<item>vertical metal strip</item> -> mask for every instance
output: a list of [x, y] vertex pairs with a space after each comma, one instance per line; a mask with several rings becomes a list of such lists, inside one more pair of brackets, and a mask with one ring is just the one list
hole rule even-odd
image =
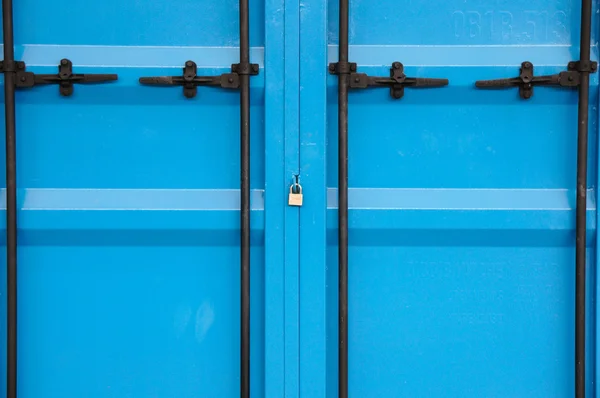
[[[339, 311], [338, 318], [339, 337], [338, 341], [339, 347], [339, 398], [348, 398], [348, 97], [349, 75], [346, 68], [340, 67], [340, 72], [338, 76], [338, 154], [338, 185], [339, 203], [338, 207], [339, 249]], [[349, 0], [340, 0], [339, 7], [339, 65], [347, 65], [349, 48], [348, 42], [349, 38], [348, 26], [349, 22]]]
[[[240, 193], [241, 199], [241, 317], [240, 394], [241, 398], [250, 398], [250, 392], [250, 101], [249, 74], [240, 74], [240, 135], [241, 169]], [[248, 0], [240, 0], [239, 4], [240, 24], [240, 65], [249, 65], [249, 7]]]
[[[576, 228], [576, 294], [575, 359], [575, 394], [577, 398], [585, 398], [585, 358], [586, 350], [585, 346], [586, 332], [586, 221], [587, 199], [587, 174], [588, 152], [588, 119], [589, 97], [589, 70], [583, 67], [580, 76], [578, 119], [577, 172]], [[582, 0], [581, 21], [580, 56], [580, 65], [588, 65], [590, 60], [591, 28], [592, 0]]]
[[265, 100], [265, 119], [264, 150], [265, 162], [264, 172], [266, 189], [264, 194], [265, 234], [265, 280], [265, 315], [265, 340], [269, 343], [264, 345], [265, 355], [265, 369], [264, 373], [265, 397], [285, 397], [285, 384], [288, 380], [285, 376], [285, 315], [285, 304], [288, 297], [284, 294], [285, 272], [284, 264], [290, 259], [285, 253], [290, 246], [295, 247], [297, 243], [287, 239], [286, 230], [288, 222], [287, 196], [280, 194], [286, 191], [289, 186], [284, 168], [279, 166], [287, 163], [284, 144], [287, 134], [285, 126], [285, 108], [284, 89], [287, 84], [282, 84], [285, 79], [284, 57], [285, 39], [285, 27], [281, 23], [285, 16], [284, 8], [287, 3], [283, 0], [265, 0], [265, 42], [264, 47], [269, 49], [264, 58]]
[[[287, 206], [286, 213], [285, 234], [286, 240], [297, 244], [286, 246], [285, 251], [284, 271], [285, 275], [284, 285], [285, 297], [284, 307], [285, 331], [285, 343], [284, 347], [285, 363], [285, 398], [299, 398], [299, 344], [300, 340], [299, 299], [299, 278], [300, 274], [299, 265], [301, 255], [300, 248], [300, 207]], [[299, 157], [300, 149], [299, 106], [301, 86], [300, 82], [299, 35], [301, 1], [285, 1], [284, 8], [284, 68], [285, 82], [284, 86], [285, 122], [284, 142], [285, 152], [285, 179], [288, 184], [295, 182], [300, 170]]]
[[16, 398], [17, 394], [17, 235], [16, 202], [16, 139], [15, 94], [15, 80], [16, 76], [14, 58], [13, 11], [12, 0], [2, 0], [3, 20], [4, 75], [5, 113], [5, 120], [6, 130], [5, 134], [6, 146], [6, 206], [7, 216], [6, 220], [7, 236], [7, 357], [7, 398]]

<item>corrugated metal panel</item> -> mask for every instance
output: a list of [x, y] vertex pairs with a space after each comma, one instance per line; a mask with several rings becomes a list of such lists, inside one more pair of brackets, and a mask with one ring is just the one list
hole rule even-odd
[[[532, 99], [522, 99], [517, 88], [494, 91], [476, 89], [475, 81], [517, 77], [523, 61], [532, 62], [536, 76], [558, 74], [580, 58], [581, 0], [403, 2], [350, 0], [348, 25], [349, 61], [357, 64], [357, 70], [387, 86], [393, 62], [402, 62], [407, 77], [449, 79], [428, 89], [407, 88], [402, 99], [391, 98], [389, 89], [350, 89], [348, 109], [348, 303], [346, 357], [339, 351], [339, 77], [329, 73], [328, 64], [339, 62], [340, 0], [266, 0], [249, 4], [250, 62], [260, 65], [260, 73], [250, 78], [251, 261], [250, 396], [259, 397], [345, 398], [349, 397], [584, 397], [575, 393], [575, 255], [578, 89], [561, 87], [535, 87]], [[220, 76], [240, 61], [240, 13], [245, 1], [72, 1], [63, 7], [35, 0], [14, 2], [15, 59], [37, 74], [56, 74], [61, 58], [72, 60], [74, 73], [118, 74], [118, 81], [99, 85], [77, 85], [72, 96], [62, 97], [56, 85], [16, 91], [18, 253], [18, 397], [246, 397], [241, 325], [240, 132], [241, 119], [240, 90], [200, 87], [195, 98], [185, 98], [182, 87], [160, 88], [140, 85], [140, 76], [181, 76], [185, 61], [194, 60], [201, 75]], [[588, 173], [586, 215], [587, 238], [586, 397], [596, 396], [596, 280], [598, 149], [598, 75], [590, 76]], [[289, 188], [296, 180], [303, 186], [303, 207], [287, 206]], [[597, 60], [598, 1], [592, 1], [592, 60]], [[12, 379], [0, 371], [0, 389], [13, 398]], [[7, 316], [1, 316], [0, 338], [7, 339]], [[7, 288], [1, 287], [1, 303], [6, 307]], [[351, 86], [369, 82], [362, 74]], [[2, 368], [9, 368], [4, 344]], [[1, 190], [1, 204], [12, 196]], [[2, 271], [0, 286], [10, 284]], [[4, 75], [15, 74], [5, 62]]]

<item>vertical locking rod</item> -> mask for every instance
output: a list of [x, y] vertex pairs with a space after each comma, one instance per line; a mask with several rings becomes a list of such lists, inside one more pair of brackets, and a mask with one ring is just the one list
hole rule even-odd
[[338, 206], [339, 260], [339, 292], [338, 337], [339, 351], [338, 355], [339, 381], [339, 398], [348, 398], [348, 392], [348, 96], [350, 72], [350, 68], [344, 66], [348, 66], [349, 38], [349, 0], [340, 0], [339, 7], [339, 63], [340, 67], [338, 77], [338, 196]]
[[[576, 226], [576, 301], [575, 316], [576, 320], [575, 333], [575, 398], [585, 398], [585, 356], [586, 350], [585, 346], [586, 332], [586, 226], [587, 194], [588, 134], [589, 82], [589, 68], [582, 68], [580, 76], [578, 115], [577, 173]], [[590, 57], [592, 0], [582, 0], [580, 50], [580, 65], [589, 65]]]
[[[240, 393], [241, 398], [250, 398], [250, 392], [250, 104], [249, 73], [242, 73], [240, 77], [240, 136], [241, 170], [240, 192], [241, 198], [241, 338]], [[240, 70], [246, 66], [250, 67], [249, 45], [249, 0], [240, 0], [239, 6], [240, 20]]]
[[4, 58], [3, 67], [4, 79], [5, 108], [6, 176], [6, 220], [7, 280], [7, 398], [17, 398], [17, 236], [16, 199], [16, 140], [15, 95], [16, 71], [14, 58], [13, 7], [12, 0], [2, 0], [3, 24], [3, 44]]

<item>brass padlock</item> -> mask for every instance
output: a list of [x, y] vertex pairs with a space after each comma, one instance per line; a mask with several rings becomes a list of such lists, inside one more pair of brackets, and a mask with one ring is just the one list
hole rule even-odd
[[[302, 206], [303, 204], [303, 198], [302, 189], [301, 185], [296, 183], [297, 184], [292, 184], [290, 187], [289, 196], [289, 200], [288, 202], [289, 206]], [[295, 187], [297, 187], [297, 192], [293, 192]]]

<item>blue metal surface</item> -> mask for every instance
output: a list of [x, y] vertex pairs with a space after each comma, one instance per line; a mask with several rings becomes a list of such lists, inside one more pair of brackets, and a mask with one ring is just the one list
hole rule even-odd
[[[579, 0], [418, 1], [350, 0], [350, 58], [365, 74], [386, 75], [393, 60], [403, 62], [409, 76], [450, 78], [449, 87], [423, 91], [407, 89], [404, 99], [394, 102], [384, 88], [350, 93], [350, 191], [349, 378], [352, 397], [540, 397], [573, 398], [576, 91], [539, 87], [530, 101], [521, 101], [516, 90], [478, 91], [474, 80], [517, 76], [522, 61], [533, 61], [537, 74], [557, 73], [578, 57]], [[138, 77], [179, 73], [185, 60], [195, 60], [202, 74], [224, 73], [238, 58], [238, 1], [109, 0], [96, 3], [74, 0], [63, 9], [48, 1], [24, 0], [15, 3], [16, 56], [34, 72], [53, 73], [60, 58], [71, 58], [77, 72], [119, 73], [118, 83], [96, 86], [77, 86], [72, 98], [61, 98], [55, 85], [17, 93], [19, 223], [19, 397], [109, 397], [239, 397], [239, 100], [237, 92], [201, 87], [195, 99], [186, 101], [179, 88], [165, 89], [139, 86]], [[327, 75], [327, 63], [337, 60], [337, 0], [251, 0], [251, 61], [260, 65], [260, 74], [251, 79], [252, 163], [252, 277], [251, 386], [253, 397], [336, 398], [337, 390], [337, 78]], [[588, 225], [588, 397], [596, 397], [596, 284], [598, 153], [598, 76], [591, 77]], [[297, 174], [304, 189], [304, 207], [287, 207], [287, 192]], [[0, 304], [5, 307], [5, 272], [0, 273]], [[0, 338], [6, 338], [5, 316], [1, 316]], [[5, 391], [5, 372], [0, 372], [0, 391]]]
[[[482, 1], [410, 2], [350, 0], [350, 61], [359, 64], [359, 71], [372, 75], [387, 76], [392, 61], [403, 61], [408, 76], [449, 78], [450, 86], [438, 90], [407, 90], [403, 100], [393, 101], [385, 88], [350, 92], [349, 102], [349, 392], [354, 397], [574, 397], [574, 251], [577, 106], [577, 91], [537, 87], [532, 101], [520, 100], [518, 90], [482, 91], [474, 89], [474, 80], [517, 76], [521, 61], [532, 61], [538, 74], [558, 73], [579, 56], [580, 1]], [[318, 149], [326, 148], [326, 159], [312, 147], [301, 146], [301, 167], [327, 176], [328, 196], [319, 196], [313, 209], [327, 208], [327, 214], [312, 213], [303, 236], [327, 233], [326, 290], [302, 290], [301, 300], [315, 304], [302, 313], [307, 322], [326, 322], [325, 338], [303, 342], [302, 360], [326, 369], [326, 390], [301, 377], [307, 397], [337, 397], [337, 380], [337, 78], [309, 65], [310, 72], [302, 75], [302, 87], [313, 94], [313, 103], [303, 103], [301, 110], [311, 116], [310, 125], [326, 126], [326, 142], [315, 140]], [[590, 116], [590, 191], [588, 207], [588, 396], [595, 397], [595, 301], [598, 78], [592, 77]], [[328, 62], [337, 62], [338, 1], [330, 0], [327, 11], [317, 5], [301, 27], [306, 53], [322, 54], [323, 26], [327, 26]], [[322, 280], [322, 269], [302, 261], [302, 284]], [[327, 102], [326, 112], [318, 112], [324, 98]], [[327, 78], [327, 92], [318, 90]]]
[[[299, 157], [300, 79], [299, 72], [301, 67], [299, 57], [299, 20], [300, 6], [299, 2], [284, 1], [285, 47], [283, 52], [285, 76], [285, 94], [284, 98], [285, 108], [285, 169], [289, 186], [297, 180], [301, 185], [304, 181], [299, 175]], [[285, 240], [297, 243], [286, 246], [285, 261], [285, 285], [285, 394], [285, 398], [297, 398], [299, 393], [299, 362], [298, 358], [299, 346], [299, 256], [300, 252], [299, 235], [300, 225], [299, 220], [300, 208], [291, 206], [286, 209], [285, 226]]]
[[[239, 60], [238, 1], [117, 1], [91, 2], [76, 0], [59, 9], [55, 3], [34, 0], [15, 3], [16, 57], [35, 73], [55, 73], [60, 58], [71, 58], [78, 73], [119, 73], [118, 83], [98, 86], [77, 86], [72, 98], [60, 98], [56, 86], [41, 87], [17, 93], [19, 217], [19, 397], [239, 397], [240, 305], [239, 234], [239, 96], [238, 92], [200, 87], [197, 98], [186, 100], [180, 88], [164, 89], [139, 86], [139, 76], [180, 74], [184, 61], [195, 60], [201, 74], [223, 73]], [[264, 226], [283, 224], [283, 175], [276, 166], [284, 162], [283, 142], [275, 139], [281, 132], [283, 92], [276, 88], [284, 77], [277, 70], [277, 53], [265, 60], [264, 41], [283, 49], [283, 25], [265, 19], [265, 13], [274, 14], [280, 5], [270, 1], [251, 1], [251, 60], [261, 66], [261, 73], [251, 79], [252, 169], [251, 384], [252, 396], [281, 396], [283, 385], [283, 294], [277, 287], [283, 285], [284, 231]], [[282, 185], [270, 195], [265, 190], [266, 184]], [[0, 391], [5, 391], [5, 372], [0, 372]], [[264, 96], [267, 78], [272, 88], [268, 99]], [[265, 74], [265, 65], [272, 65], [272, 72]], [[5, 334], [5, 316], [0, 321]]]
[[[304, 204], [300, 217], [300, 244], [301, 248], [300, 263], [300, 398], [325, 397], [327, 382], [336, 383], [336, 380], [328, 380], [327, 368], [336, 366], [337, 362], [327, 362], [326, 349], [336, 344], [336, 337], [327, 335], [326, 316], [336, 316], [326, 312], [326, 293], [338, 286], [326, 280], [327, 269], [336, 265], [327, 263], [327, 253], [325, 219], [326, 214], [327, 160], [327, 97], [327, 46], [322, 44], [327, 42], [327, 2], [322, 0], [303, 0], [300, 15], [300, 57], [302, 61], [300, 72], [300, 168], [305, 194]], [[329, 142], [337, 138], [329, 137]]]

